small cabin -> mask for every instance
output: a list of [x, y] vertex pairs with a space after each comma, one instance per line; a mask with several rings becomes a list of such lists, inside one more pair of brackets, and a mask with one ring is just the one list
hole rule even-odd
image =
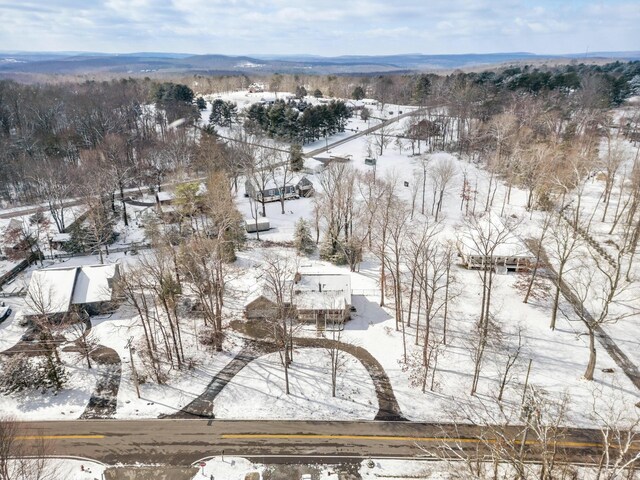
[[72, 239], [70, 233], [56, 233], [51, 237], [50, 241], [50, 245], [52, 249], [59, 250], [64, 250], [66, 246], [70, 243]]

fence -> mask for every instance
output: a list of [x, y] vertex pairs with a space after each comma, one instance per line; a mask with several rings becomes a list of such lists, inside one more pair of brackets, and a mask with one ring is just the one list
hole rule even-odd
[[[153, 245], [144, 243], [132, 243], [132, 244], [120, 247], [108, 248], [108, 254], [116, 253], [128, 252], [151, 249]], [[92, 255], [98, 255], [100, 251], [94, 250], [96, 251], [87, 251], [70, 253], [66, 253], [50, 255], [44, 255], [44, 258], [52, 260], [69, 258]], [[107, 253], [106, 248], [103, 252], [105, 256]]]
[[2, 275], [0, 278], [0, 289], [6, 284], [13, 280], [18, 274], [26, 269], [30, 265], [35, 262], [39, 258], [37, 254], [32, 253], [27, 259], [23, 260], [10, 270]]

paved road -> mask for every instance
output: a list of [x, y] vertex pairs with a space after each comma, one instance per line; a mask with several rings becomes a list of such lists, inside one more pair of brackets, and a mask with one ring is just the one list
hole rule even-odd
[[327, 146], [310, 151], [304, 154], [304, 158], [311, 158], [327, 151], [335, 147], [342, 145], [362, 136], [372, 133], [399, 120], [409, 116], [414, 116], [419, 114], [424, 111], [428, 110], [425, 108], [419, 108], [388, 119], [374, 126], [359, 132], [353, 135], [327, 145]]
[[[256, 458], [272, 455], [318, 457], [337, 455], [359, 457], [413, 457], [425, 454], [417, 445], [429, 448], [441, 445], [445, 437], [456, 437], [458, 441], [448, 440], [464, 449], [473, 450], [487, 448], [476, 438], [483, 433], [480, 428], [472, 426], [459, 427], [457, 433], [450, 425], [403, 422], [337, 422], [279, 421], [166, 420], [94, 420], [35, 422], [25, 424], [24, 439], [27, 443], [43, 437], [50, 443], [51, 455], [70, 455], [87, 457], [109, 464], [121, 463], [130, 464], [137, 462], [176, 465], [188, 465], [202, 458], [213, 455], [236, 455]], [[557, 446], [568, 451], [571, 460], [592, 461], [598, 456], [601, 434], [598, 430], [570, 429]], [[508, 434], [520, 439], [520, 428], [513, 426]], [[530, 450], [536, 448], [530, 436], [527, 444]]]
[[[0, 219], [7, 219], [27, 215], [31, 215], [41, 210], [48, 210], [48, 206], [47, 203], [42, 203], [37, 205], [25, 206], [21, 208], [10, 210], [6, 212], [0, 213]], [[198, 177], [194, 178], [177, 181], [168, 182], [161, 184], [161, 188], [171, 187], [185, 182], [194, 181], [201, 181], [206, 180], [206, 177]], [[86, 202], [84, 198], [71, 198], [64, 201], [63, 202], [64, 207], [69, 207], [81, 205]], [[144, 186], [140, 186], [138, 187], [133, 187], [124, 189], [124, 194], [135, 193], [148, 190], [148, 188]]]

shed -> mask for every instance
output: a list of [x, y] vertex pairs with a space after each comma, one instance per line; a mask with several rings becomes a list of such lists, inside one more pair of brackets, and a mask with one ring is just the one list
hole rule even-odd
[[256, 219], [250, 218], [245, 220], [245, 229], [248, 233], [252, 233], [264, 231], [268, 231], [270, 228], [270, 224], [269, 219], [265, 217], [263, 217]]
[[51, 237], [50, 242], [51, 248], [58, 250], [64, 249], [67, 243], [71, 241], [71, 233], [56, 233]]
[[312, 182], [305, 176], [302, 176], [297, 182], [295, 186], [297, 194], [301, 197], [309, 197], [313, 195], [314, 191], [314, 187]]

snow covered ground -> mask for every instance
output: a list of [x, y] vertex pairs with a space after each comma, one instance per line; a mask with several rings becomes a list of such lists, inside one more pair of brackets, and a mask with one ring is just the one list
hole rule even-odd
[[[9, 461], [9, 468], [27, 467], [27, 472], [33, 472], [33, 478], [48, 478], [58, 480], [98, 480], [102, 479], [107, 466], [91, 460], [76, 458], [48, 458], [42, 463], [30, 465], [35, 460], [26, 459]], [[40, 470], [40, 476], [36, 473]], [[24, 465], [18, 465], [19, 462]], [[19, 477], [23, 479], [28, 477]]]
[[360, 362], [346, 353], [337, 386], [335, 399], [332, 395], [329, 352], [322, 349], [303, 348], [294, 350], [294, 360], [289, 369], [290, 395], [285, 394], [284, 371], [278, 353], [270, 354], [259, 358], [240, 371], [215, 400], [214, 409], [215, 417], [222, 419], [306, 419], [324, 420], [373, 419], [378, 411], [378, 405], [372, 380]]

